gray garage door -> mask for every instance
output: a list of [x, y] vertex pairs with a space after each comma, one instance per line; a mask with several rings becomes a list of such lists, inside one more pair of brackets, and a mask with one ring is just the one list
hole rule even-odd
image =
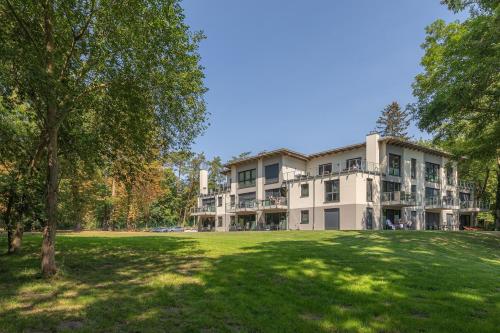
[[331, 209], [325, 209], [325, 230], [339, 230], [340, 228], [339, 208], [335, 208]]

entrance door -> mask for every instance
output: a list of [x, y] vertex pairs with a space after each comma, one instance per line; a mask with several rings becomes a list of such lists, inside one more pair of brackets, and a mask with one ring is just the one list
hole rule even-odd
[[426, 230], [438, 230], [439, 228], [440, 213], [427, 212], [425, 214], [425, 220]]
[[366, 229], [369, 230], [373, 229], [373, 209], [371, 208], [366, 208]]
[[325, 230], [338, 230], [340, 229], [340, 225], [339, 208], [334, 208], [332, 209], [325, 209]]
[[[399, 225], [401, 218], [401, 212], [400, 210], [390, 209], [384, 209], [383, 212], [383, 221], [384, 229], [392, 229], [391, 224], [395, 226]], [[391, 222], [389, 224], [388, 220], [389, 221]]]
[[465, 226], [466, 227], [470, 227], [471, 225], [471, 216], [469, 215], [460, 215], [460, 230], [463, 230]]

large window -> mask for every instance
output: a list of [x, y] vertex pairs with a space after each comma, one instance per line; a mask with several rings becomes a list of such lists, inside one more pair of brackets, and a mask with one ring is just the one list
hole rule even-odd
[[265, 198], [268, 199], [283, 197], [287, 196], [286, 195], [286, 189], [282, 187], [283, 188], [278, 188], [266, 190], [265, 193]]
[[465, 202], [470, 201], [470, 193], [464, 192], [460, 192], [459, 194], [459, 198], [461, 202]]
[[233, 207], [234, 207], [235, 203], [235, 195], [230, 195], [230, 206]]
[[325, 164], [319, 165], [318, 172], [319, 175], [327, 175], [332, 173], [332, 164], [330, 163]]
[[275, 164], [265, 166], [265, 182], [266, 184], [277, 183], [279, 180], [279, 164], [277, 163]]
[[435, 188], [427, 187], [425, 189], [425, 197], [428, 198], [439, 198], [440, 194], [440, 190]]
[[361, 157], [357, 157], [359, 158], [355, 158], [346, 160], [346, 169], [349, 170], [357, 170], [361, 169]]
[[219, 216], [218, 219], [218, 227], [222, 227], [223, 225], [223, 220], [222, 216]]
[[252, 169], [250, 170], [242, 171], [238, 173], [238, 184], [240, 188], [255, 186], [256, 174], [256, 169]]
[[383, 192], [393, 192], [400, 191], [401, 189], [401, 183], [397, 182], [385, 181], [383, 181]]
[[439, 181], [439, 171], [440, 167], [439, 164], [429, 163], [431, 162], [426, 162], [425, 165], [425, 181], [430, 182], [438, 183]]
[[240, 194], [238, 198], [239, 200], [239, 207], [252, 207], [254, 204], [256, 197], [256, 192], [250, 192], [248, 193]]
[[215, 206], [215, 198], [213, 197], [209, 198], [202, 199], [202, 206], [205, 207], [211, 206]]
[[222, 207], [223, 201], [223, 200], [222, 196], [218, 196], [217, 201], [218, 207]]
[[301, 219], [300, 223], [303, 224], [308, 224], [309, 222], [309, 211], [307, 210], [302, 210], [301, 213]]
[[373, 180], [371, 179], [367, 179], [367, 191], [366, 193], [367, 199], [365, 199], [369, 202], [372, 202], [373, 200]]
[[396, 176], [401, 176], [401, 157], [398, 155], [393, 154], [389, 154], [389, 175]]
[[416, 159], [412, 158], [411, 161], [411, 179], [416, 179], [416, 175], [417, 161]]
[[450, 185], [454, 185], [453, 168], [452, 166], [447, 166], [446, 170], [446, 174], [447, 184]]
[[325, 181], [325, 201], [328, 202], [335, 202], [339, 201], [340, 197], [339, 180], [337, 179], [338, 180]]
[[309, 195], [309, 184], [301, 184], [301, 197], [308, 197]]

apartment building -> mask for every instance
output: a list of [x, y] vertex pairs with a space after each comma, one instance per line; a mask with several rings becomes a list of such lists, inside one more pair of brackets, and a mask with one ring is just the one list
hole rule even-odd
[[448, 153], [394, 137], [381, 137], [377, 134], [368, 134], [364, 142], [308, 155], [284, 149], [266, 152], [227, 163], [225, 173], [228, 183], [215, 191], [208, 191], [208, 173], [205, 169], [200, 172], [200, 193], [197, 207], [192, 211], [202, 230], [213, 231], [277, 230], [316, 230], [423, 229], [457, 230], [464, 226], [469, 226], [475, 214], [486, 209], [486, 205], [474, 199], [474, 186], [458, 180], [456, 166], [451, 160]]

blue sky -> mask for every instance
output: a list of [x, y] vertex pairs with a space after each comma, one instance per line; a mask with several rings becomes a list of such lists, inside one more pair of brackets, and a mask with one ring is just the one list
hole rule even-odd
[[[193, 30], [203, 30], [207, 37], [199, 47], [206, 76], [206, 85], [209, 89], [206, 98], [210, 124], [205, 133], [196, 140], [192, 150], [205, 153], [208, 158], [218, 155], [225, 160], [244, 151], [258, 152], [284, 147], [305, 153], [310, 153], [363, 141], [365, 134], [374, 128], [376, 120], [384, 106], [395, 100], [403, 106], [412, 101], [411, 84], [415, 75], [421, 71], [419, 63], [423, 53], [420, 46], [425, 36], [424, 27], [439, 18], [449, 21], [459, 19], [437, 0], [334, 0], [288, 1], [190, 0], [183, 0], [186, 20]], [[413, 127], [410, 133], [417, 138], [426, 136]]]

